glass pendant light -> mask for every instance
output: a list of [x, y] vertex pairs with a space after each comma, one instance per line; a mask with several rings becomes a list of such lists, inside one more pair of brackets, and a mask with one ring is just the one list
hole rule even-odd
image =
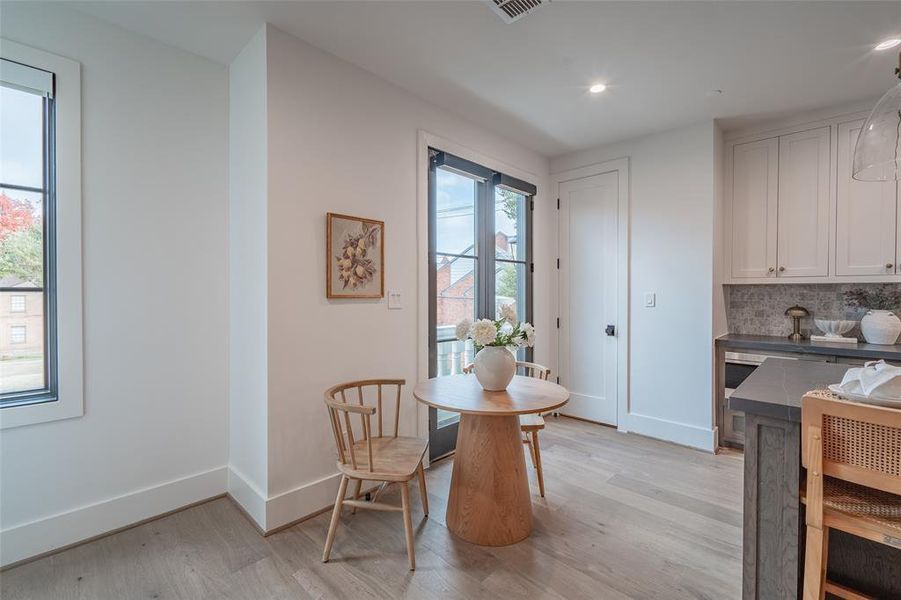
[[[852, 175], [854, 179], [862, 181], [880, 181], [901, 180], [901, 83], [899, 83], [881, 98], [867, 119], [857, 139], [853, 160]], [[894, 70], [896, 74], [901, 80], [901, 54], [899, 54], [899, 67]]]

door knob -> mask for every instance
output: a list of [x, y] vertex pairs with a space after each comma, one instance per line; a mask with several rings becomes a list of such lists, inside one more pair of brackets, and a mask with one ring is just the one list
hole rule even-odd
[[607, 325], [605, 329], [605, 332], [607, 336], [615, 336], [615, 326], [613, 325]]
[[893, 263], [886, 263], [885, 267], [887, 268], [885, 269], [890, 269], [894, 266]]
[[785, 271], [785, 267], [784, 266], [780, 266], [779, 269], [780, 272], [784, 272]]
[[768, 270], [769, 273], [771, 273], [775, 272], [775, 267], [769, 267]]

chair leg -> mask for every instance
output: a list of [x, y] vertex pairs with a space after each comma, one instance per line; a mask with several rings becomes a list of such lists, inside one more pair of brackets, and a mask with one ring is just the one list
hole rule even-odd
[[[362, 484], [362, 480], [358, 479], [355, 481], [355, 485], [353, 495], [354, 500], [359, 500]], [[355, 505], [352, 509], [352, 514], [356, 514], [357, 507], [356, 509]]]
[[545, 498], [545, 490], [543, 476], [543, 470], [541, 461], [539, 440], [538, 437], [538, 431], [532, 431], [532, 447], [534, 455], [534, 461], [537, 471], [537, 475], [539, 486], [540, 496]]
[[524, 435], [523, 443], [528, 447], [531, 463], [534, 468], [538, 468], [535, 461], [535, 457], [534, 448], [531, 441], [530, 433], [526, 432]]
[[342, 475], [329, 527], [322, 559], [323, 562], [328, 562], [339, 520], [345, 494], [347, 489], [348, 479], [346, 476]]
[[806, 536], [805, 562], [804, 571], [803, 600], [822, 600], [825, 596], [825, 586], [828, 558], [828, 548], [829, 528], [819, 529], [808, 525]]
[[427, 494], [424, 470], [422, 462], [419, 463], [418, 470], [419, 487], [424, 516], [428, 517], [429, 513], [428, 498]]
[[409, 489], [408, 482], [401, 482], [402, 504], [402, 508], [408, 557], [409, 558], [410, 570], [415, 570], [415, 556], [411, 510], [410, 494]]

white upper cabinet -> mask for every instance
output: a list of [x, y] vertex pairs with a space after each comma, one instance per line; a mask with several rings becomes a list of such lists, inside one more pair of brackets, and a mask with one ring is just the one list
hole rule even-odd
[[860, 282], [901, 282], [901, 188], [897, 182], [862, 182], [851, 179], [851, 168], [856, 142], [866, 114], [862, 111], [776, 129], [763, 130], [759, 135], [751, 134], [727, 143], [724, 149], [724, 186], [723, 243], [725, 282], [734, 284]]
[[851, 175], [852, 158], [858, 135], [864, 123], [864, 119], [838, 124], [836, 220], [836, 276], [875, 275], [889, 275], [897, 272], [896, 260], [897, 188], [895, 182], [865, 182], [854, 180]]
[[830, 127], [816, 129], [779, 137], [779, 185], [778, 198], [777, 277], [824, 277], [828, 275], [830, 184]]
[[775, 270], [777, 252], [776, 232], [778, 179], [778, 139], [772, 139], [734, 145], [732, 159], [732, 191], [731, 218], [727, 218], [727, 227], [731, 227], [731, 274], [733, 278], [759, 278], [771, 276]]

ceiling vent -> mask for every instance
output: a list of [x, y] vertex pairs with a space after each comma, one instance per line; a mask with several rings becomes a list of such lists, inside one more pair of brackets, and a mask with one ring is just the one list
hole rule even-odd
[[495, 13], [507, 24], [512, 23], [533, 12], [543, 5], [548, 3], [552, 0], [485, 0]]

